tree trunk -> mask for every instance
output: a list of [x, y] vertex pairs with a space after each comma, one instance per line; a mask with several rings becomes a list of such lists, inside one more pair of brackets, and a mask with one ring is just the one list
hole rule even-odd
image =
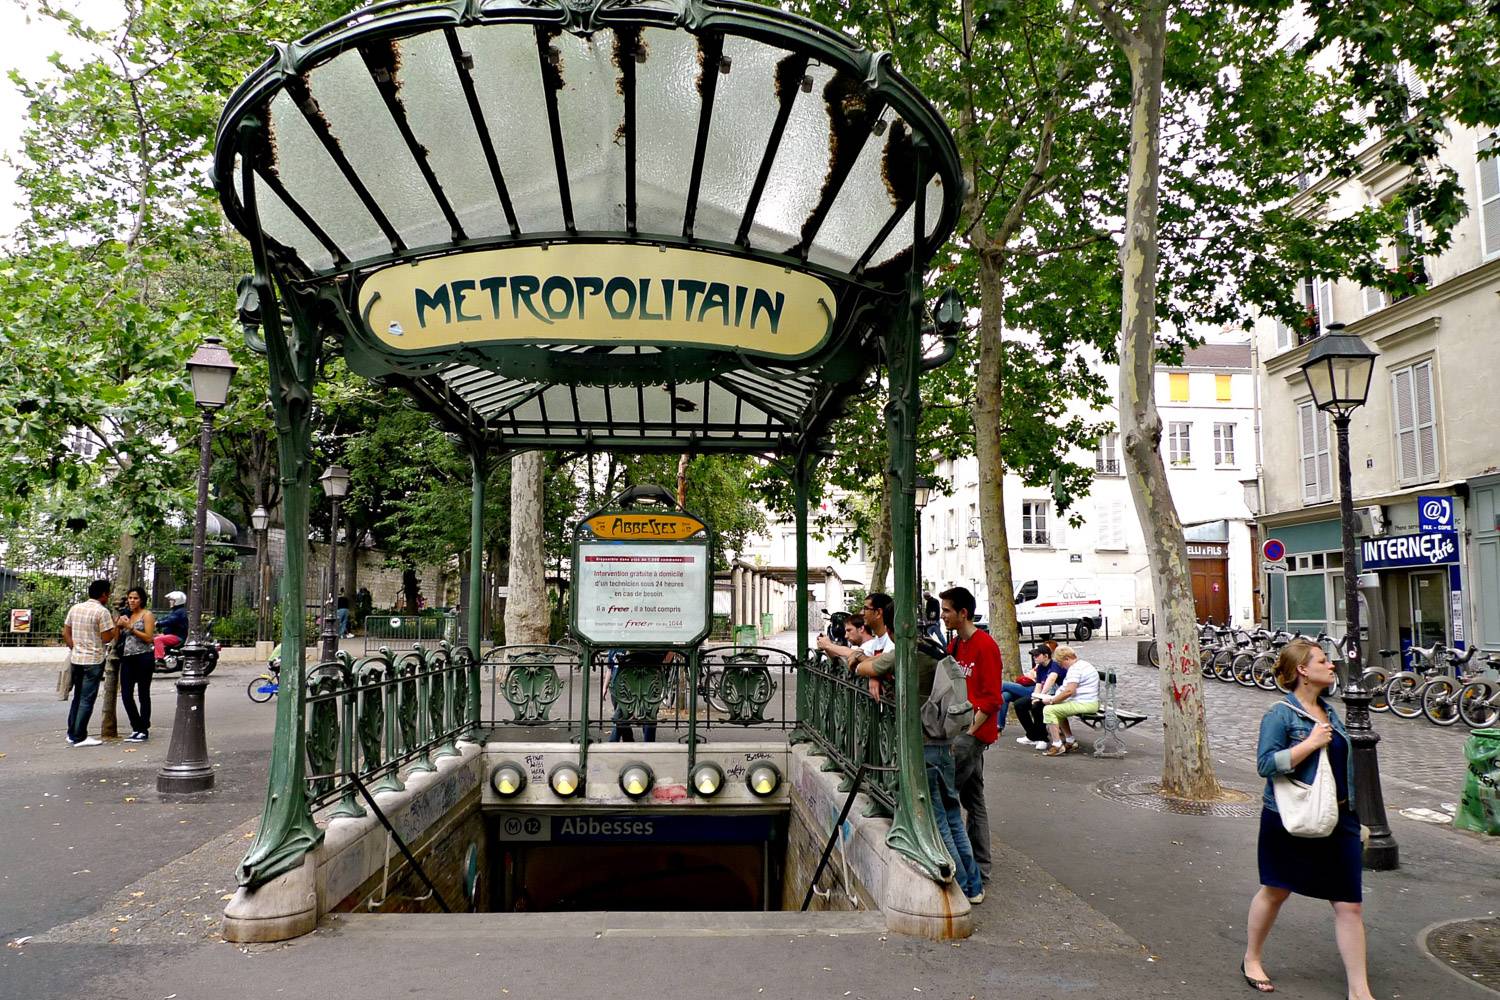
[[677, 484], [676, 495], [678, 507], [686, 507], [687, 479], [687, 473], [690, 457], [688, 453], [684, 452], [679, 459], [677, 470]]
[[1157, 605], [1157, 630], [1161, 653], [1161, 680], [1165, 734], [1162, 793], [1192, 799], [1214, 799], [1221, 793], [1212, 766], [1206, 730], [1198, 650], [1195, 609], [1183, 530], [1173, 503], [1160, 450], [1162, 422], [1154, 400], [1154, 365], [1160, 152], [1160, 112], [1164, 59], [1166, 0], [1146, 4], [1132, 38], [1123, 44], [1133, 75], [1128, 196], [1124, 246], [1121, 253], [1123, 275], [1120, 410], [1126, 472], [1145, 539]]
[[545, 574], [543, 507], [543, 454], [533, 450], [512, 458], [510, 508], [510, 549], [508, 591], [504, 621], [506, 642], [510, 644], [546, 643], [550, 641], [548, 608]]
[[[1004, 500], [1004, 461], [1001, 451], [1002, 411], [1004, 282], [999, 263], [990, 253], [980, 252], [980, 350], [974, 408], [976, 449], [979, 471], [979, 504], [990, 630], [1001, 651], [1003, 678], [1013, 681], [1020, 672], [1021, 660], [1018, 623], [1012, 597], [1014, 590]], [[985, 244], [981, 224], [975, 227], [975, 247]]]

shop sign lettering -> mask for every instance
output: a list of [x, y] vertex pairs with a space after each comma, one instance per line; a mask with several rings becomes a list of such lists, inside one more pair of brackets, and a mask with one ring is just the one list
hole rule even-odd
[[1418, 566], [1453, 564], [1458, 562], [1457, 533], [1449, 531], [1362, 540], [1362, 563], [1364, 568], [1370, 570], [1404, 568]]

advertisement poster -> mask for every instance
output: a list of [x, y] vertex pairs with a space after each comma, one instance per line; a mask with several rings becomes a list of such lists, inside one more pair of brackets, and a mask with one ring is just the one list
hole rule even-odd
[[577, 630], [580, 636], [597, 645], [626, 644], [689, 644], [708, 631], [709, 548], [705, 544], [665, 544], [614, 542], [580, 542], [577, 547], [575, 591]]
[[27, 633], [31, 632], [32, 613], [30, 609], [12, 609], [10, 613], [10, 632], [15, 633]]

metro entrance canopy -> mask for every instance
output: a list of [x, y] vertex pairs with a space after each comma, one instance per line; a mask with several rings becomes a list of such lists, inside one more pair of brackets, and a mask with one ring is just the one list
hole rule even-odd
[[955, 146], [940, 117], [882, 56], [858, 50], [842, 35], [767, 8], [741, 3], [456, 2], [377, 4], [282, 48], [233, 95], [221, 124], [214, 165], [226, 214], [263, 251], [266, 268], [296, 297], [309, 297], [356, 372], [404, 387], [451, 426], [500, 445], [761, 451], [794, 446], [824, 429], [844, 395], [867, 373], [914, 260], [925, 261], [953, 230], [961, 185]]
[[[913, 484], [918, 372], [950, 356], [960, 309], [946, 296], [936, 312], [945, 350], [924, 360], [923, 267], [953, 231], [963, 191], [956, 145], [939, 115], [883, 55], [862, 51], [842, 34], [767, 7], [724, 0], [395, 0], [367, 7], [282, 47], [233, 93], [219, 127], [213, 170], [225, 213], [251, 244], [255, 273], [240, 283], [240, 317], [249, 345], [266, 354], [279, 441], [287, 538], [305, 537], [311, 469], [310, 405], [324, 342], [337, 343], [352, 371], [408, 393], [466, 446], [475, 465], [470, 593], [479, 593], [482, 493], [489, 466], [498, 456], [534, 448], [773, 453], [785, 460], [798, 493], [798, 576], [806, 595], [806, 498], [812, 452], [847, 400], [882, 363], [890, 376], [887, 417], [895, 558], [900, 803], [889, 840], [924, 870], [943, 879], [950, 869], [927, 805], [914, 679]], [[296, 866], [322, 836], [307, 810], [301, 615], [286, 615], [282, 688], [265, 815], [239, 877], [251, 889]], [[287, 547], [282, 606], [304, 606], [304, 551]], [[478, 604], [471, 601], [463, 657], [475, 664], [468, 720], [478, 719]], [[799, 609], [800, 652], [809, 646], [806, 601]]]

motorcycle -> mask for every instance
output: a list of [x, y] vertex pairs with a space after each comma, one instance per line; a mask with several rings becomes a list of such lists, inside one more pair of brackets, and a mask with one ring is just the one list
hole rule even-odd
[[[168, 649], [164, 658], [156, 660], [154, 664], [154, 674], [167, 675], [180, 673], [183, 669], [187, 658], [183, 652], [183, 647], [179, 645]], [[203, 645], [206, 649], [203, 672], [204, 677], [212, 674], [217, 667], [220, 653], [220, 644], [215, 640], [205, 638]]]

